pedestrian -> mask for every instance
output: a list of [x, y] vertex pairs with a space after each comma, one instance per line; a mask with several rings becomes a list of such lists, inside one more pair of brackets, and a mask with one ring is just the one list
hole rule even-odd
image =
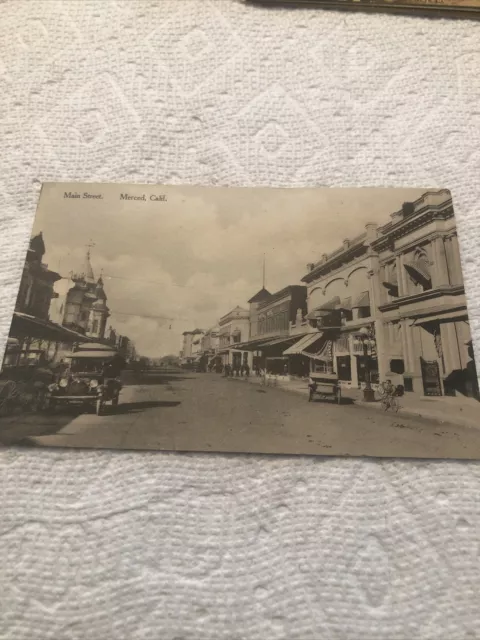
[[250, 369], [248, 364], [249, 363], [245, 364], [245, 375], [248, 379], [250, 374]]

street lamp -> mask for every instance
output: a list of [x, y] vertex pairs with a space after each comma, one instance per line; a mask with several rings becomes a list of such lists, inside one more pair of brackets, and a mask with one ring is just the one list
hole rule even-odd
[[362, 342], [363, 349], [363, 353], [365, 360], [365, 387], [363, 391], [364, 397], [364, 402], [372, 402], [375, 400], [374, 391], [371, 385], [371, 380], [370, 361], [368, 353], [368, 347], [367, 340], [372, 339], [372, 331], [366, 327], [362, 327], [358, 332], [358, 336]]

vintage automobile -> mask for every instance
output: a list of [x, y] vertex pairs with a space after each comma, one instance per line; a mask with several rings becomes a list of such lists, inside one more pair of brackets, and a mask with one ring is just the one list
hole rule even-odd
[[45, 410], [50, 411], [61, 405], [82, 405], [94, 409], [97, 415], [104, 415], [108, 402], [113, 409], [118, 406], [120, 393], [122, 386], [120, 378], [120, 371], [113, 364], [117, 354], [113, 351], [102, 352], [94, 351], [78, 351], [67, 356], [70, 363], [65, 372], [53, 383], [49, 385], [45, 403]]
[[341, 404], [341, 389], [337, 374], [333, 373], [331, 367], [325, 362], [312, 359], [310, 365], [309, 390], [309, 402], [313, 401], [316, 397], [322, 399], [334, 400], [337, 404]]

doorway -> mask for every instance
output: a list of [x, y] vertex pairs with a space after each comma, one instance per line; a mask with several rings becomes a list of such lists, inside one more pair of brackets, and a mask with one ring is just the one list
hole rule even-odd
[[440, 378], [440, 371], [438, 361], [434, 360], [428, 361], [420, 357], [423, 386], [425, 396], [443, 396]]

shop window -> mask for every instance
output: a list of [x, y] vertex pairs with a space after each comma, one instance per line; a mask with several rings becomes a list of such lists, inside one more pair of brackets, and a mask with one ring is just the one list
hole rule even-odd
[[325, 361], [314, 361], [313, 365], [312, 366], [312, 372], [317, 373], [331, 373], [332, 371], [332, 364]]
[[393, 359], [391, 360], [390, 361], [390, 371], [397, 374], [401, 375], [403, 374], [405, 370], [404, 361], [403, 359]]
[[337, 373], [339, 380], [346, 381], [351, 381], [351, 356], [337, 356]]
[[376, 384], [379, 380], [378, 367], [378, 363], [376, 358], [372, 358], [369, 356], [357, 356], [357, 361], [358, 383], [366, 382], [367, 364], [370, 377], [370, 382]]

